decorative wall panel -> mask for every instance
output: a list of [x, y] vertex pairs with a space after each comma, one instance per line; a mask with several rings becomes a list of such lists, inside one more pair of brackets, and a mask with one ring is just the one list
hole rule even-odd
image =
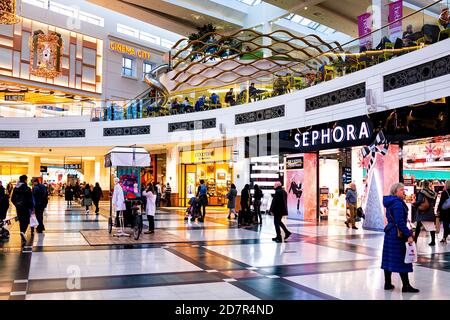
[[267, 120], [286, 116], [285, 115], [285, 105], [280, 105], [273, 107], [269, 108], [252, 112], [243, 113], [235, 115], [235, 125]]
[[384, 92], [400, 88], [420, 82], [431, 79], [450, 74], [450, 55], [419, 65], [397, 72], [384, 76]]
[[85, 137], [85, 129], [69, 129], [67, 130], [39, 130], [38, 133], [38, 138], [81, 138]]
[[306, 99], [306, 111], [310, 111], [319, 109], [327, 107], [338, 104], [347, 102], [365, 97], [365, 82], [348, 87], [337, 90], [324, 94], [314, 97]]
[[150, 134], [150, 127], [149, 125], [147, 126], [137, 126], [125, 127], [105, 128], [103, 130], [103, 136], [118, 136], [139, 135], [145, 135]]
[[[101, 93], [102, 89], [102, 84], [101, 77], [96, 77], [96, 75], [101, 75], [102, 65], [102, 54], [103, 40], [90, 37], [81, 34], [75, 33], [65, 29], [53, 27], [39, 22], [23, 18], [21, 22], [15, 25], [15, 31], [11, 28], [4, 28], [0, 29], [1, 46], [0, 55], [0, 74], [6, 75], [15, 78], [30, 80], [42, 83], [46, 83], [74, 89], [82, 89], [88, 92], [94, 92]], [[41, 30], [45, 33], [52, 30], [60, 34], [63, 40], [62, 71], [62, 75], [53, 79], [47, 79], [43, 77], [38, 77], [30, 75], [30, 47], [29, 40], [32, 33], [37, 30]], [[72, 44], [70, 43], [71, 35], [81, 40]], [[77, 60], [79, 61], [80, 69], [76, 77], [75, 69]], [[89, 84], [85, 86], [81, 86], [81, 78]], [[83, 65], [88, 73], [84, 75], [81, 67]], [[76, 85], [77, 78], [80, 79], [80, 83], [78, 87]], [[13, 63], [16, 57], [18, 63]]]
[[0, 130], [0, 139], [19, 139], [20, 137], [20, 131], [18, 130]]
[[205, 129], [216, 128], [216, 118], [213, 118], [209, 119], [205, 119], [201, 120], [184, 122], [170, 123], [168, 125], [168, 130], [169, 132], [180, 131], [188, 131], [200, 129]]

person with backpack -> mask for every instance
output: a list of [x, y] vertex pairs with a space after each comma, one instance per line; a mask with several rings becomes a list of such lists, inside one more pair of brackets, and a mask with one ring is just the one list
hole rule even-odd
[[86, 207], [86, 215], [89, 214], [89, 208], [92, 204], [92, 192], [88, 183], [87, 182], [82, 192], [82, 194], [83, 196], [81, 205]]
[[27, 184], [28, 177], [25, 175], [19, 176], [19, 181], [13, 190], [11, 200], [15, 206], [20, 226], [20, 233], [22, 240], [22, 244], [25, 244], [27, 239], [25, 234], [27, 230], [28, 226], [30, 222], [30, 215], [34, 212], [34, 208], [32, 192], [30, 188]]
[[92, 191], [92, 200], [96, 208], [95, 212], [98, 216], [99, 210], [99, 202], [103, 197], [103, 193], [101, 188], [98, 182], [97, 182], [94, 187]]
[[419, 191], [416, 198], [416, 202], [411, 205], [416, 212], [415, 217], [415, 221], [417, 222], [415, 231], [414, 240], [416, 243], [420, 233], [422, 225], [428, 231], [430, 232], [431, 237], [431, 241], [428, 246], [435, 246], [435, 239], [436, 229], [435, 222], [436, 218], [434, 210], [436, 198], [436, 193], [431, 189], [432, 187], [430, 181], [425, 180], [423, 184], [423, 189]]
[[[260, 207], [261, 208], [263, 193], [260, 187], [256, 184], [254, 186], [254, 194], [253, 199], [254, 197], [253, 205], [255, 212], [256, 217], [256, 221], [258, 224], [262, 224], [262, 219]], [[259, 217], [259, 221], [258, 223], [258, 219]]]
[[199, 199], [201, 204], [202, 210], [202, 217], [200, 221], [203, 222], [205, 218], [206, 214], [206, 206], [208, 205], [207, 188], [203, 179], [201, 179], [200, 182], [200, 184], [197, 191], [197, 195], [196, 195]]
[[[36, 218], [39, 224], [36, 228], [37, 233], [42, 233], [45, 229], [43, 222], [43, 214], [48, 204], [48, 191], [44, 184], [40, 183], [38, 178], [32, 178], [32, 193], [34, 202], [34, 206]], [[32, 233], [34, 232], [33, 226], [31, 229]]]
[[445, 185], [445, 190], [443, 190], [439, 202], [437, 211], [442, 222], [444, 231], [442, 240], [440, 242], [444, 244], [447, 244], [447, 238], [450, 233], [450, 180], [446, 180]]

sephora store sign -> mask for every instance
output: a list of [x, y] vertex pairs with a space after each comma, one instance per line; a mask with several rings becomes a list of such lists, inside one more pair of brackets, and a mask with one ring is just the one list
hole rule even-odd
[[331, 126], [315, 126], [308, 130], [303, 132], [300, 130], [294, 134], [294, 148], [302, 152], [322, 150], [334, 148], [370, 144], [373, 131], [373, 125], [367, 117], [360, 118], [349, 119], [333, 123]]

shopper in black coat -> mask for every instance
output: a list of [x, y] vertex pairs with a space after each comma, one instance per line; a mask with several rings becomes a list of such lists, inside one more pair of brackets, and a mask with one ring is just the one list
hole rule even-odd
[[250, 223], [250, 215], [251, 217], [250, 210], [250, 203], [251, 199], [250, 190], [250, 185], [246, 184], [242, 190], [241, 193], [240, 203], [241, 211], [241, 218], [243, 222], [243, 224], [249, 225]]
[[263, 195], [263, 193], [260, 187], [256, 184], [254, 186], [254, 198], [253, 205], [255, 212], [257, 223], [259, 217], [259, 224], [262, 224], [262, 220], [261, 211], [260, 209], [262, 201]]
[[446, 244], [447, 242], [447, 238], [450, 233], [450, 209], [443, 209], [442, 207], [446, 201], [450, 198], [450, 180], [446, 180], [445, 185], [445, 190], [442, 191], [437, 211], [441, 220], [443, 224], [444, 232], [441, 242], [442, 243]]
[[282, 221], [282, 217], [288, 215], [287, 202], [287, 193], [282, 187], [281, 182], [275, 182], [274, 189], [275, 187], [275, 194], [274, 194], [270, 209], [274, 216], [274, 224], [276, 233], [276, 237], [271, 240], [278, 242], [282, 242], [281, 232], [280, 227], [282, 228], [285, 233], [285, 240], [288, 239], [291, 233], [286, 227]]
[[11, 201], [15, 205], [20, 226], [20, 234], [22, 238], [22, 243], [26, 243], [26, 238], [25, 234], [27, 230], [30, 221], [30, 217], [34, 208], [31, 188], [27, 186], [27, 176], [23, 175], [19, 177], [19, 182], [13, 190]]
[[96, 208], [95, 213], [98, 214], [99, 212], [99, 202], [103, 197], [103, 193], [101, 188], [98, 182], [97, 182], [94, 187], [91, 194], [92, 198], [92, 200]]
[[[416, 243], [420, 233], [422, 225], [426, 230], [430, 232], [431, 237], [431, 241], [428, 246], [435, 246], [435, 220], [436, 218], [434, 209], [436, 201], [436, 193], [432, 190], [432, 186], [429, 180], [425, 180], [423, 184], [423, 189], [419, 191], [416, 198], [416, 202], [412, 204], [412, 209], [416, 212], [415, 217], [415, 221], [417, 221], [414, 239]], [[421, 210], [419, 206], [426, 202], [429, 204], [428, 208]]]

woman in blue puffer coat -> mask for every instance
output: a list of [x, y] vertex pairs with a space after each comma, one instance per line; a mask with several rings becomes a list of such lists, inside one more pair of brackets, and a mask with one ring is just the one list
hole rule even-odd
[[[411, 263], [407, 264], [403, 262], [406, 254], [405, 239], [411, 246], [414, 241], [412, 235], [412, 231], [407, 228], [408, 209], [404, 201], [405, 195], [404, 185], [401, 183], [397, 183], [391, 186], [390, 195], [383, 197], [383, 204], [386, 209], [386, 216], [388, 223], [385, 228], [385, 232], [382, 257], [382, 263], [381, 268], [384, 269], [385, 280], [384, 289], [389, 290], [395, 289], [391, 281], [392, 272], [399, 272], [403, 285], [402, 292], [419, 292], [419, 290], [412, 287], [409, 282], [408, 273], [414, 271]], [[404, 234], [404, 240], [397, 237], [397, 227]]]

